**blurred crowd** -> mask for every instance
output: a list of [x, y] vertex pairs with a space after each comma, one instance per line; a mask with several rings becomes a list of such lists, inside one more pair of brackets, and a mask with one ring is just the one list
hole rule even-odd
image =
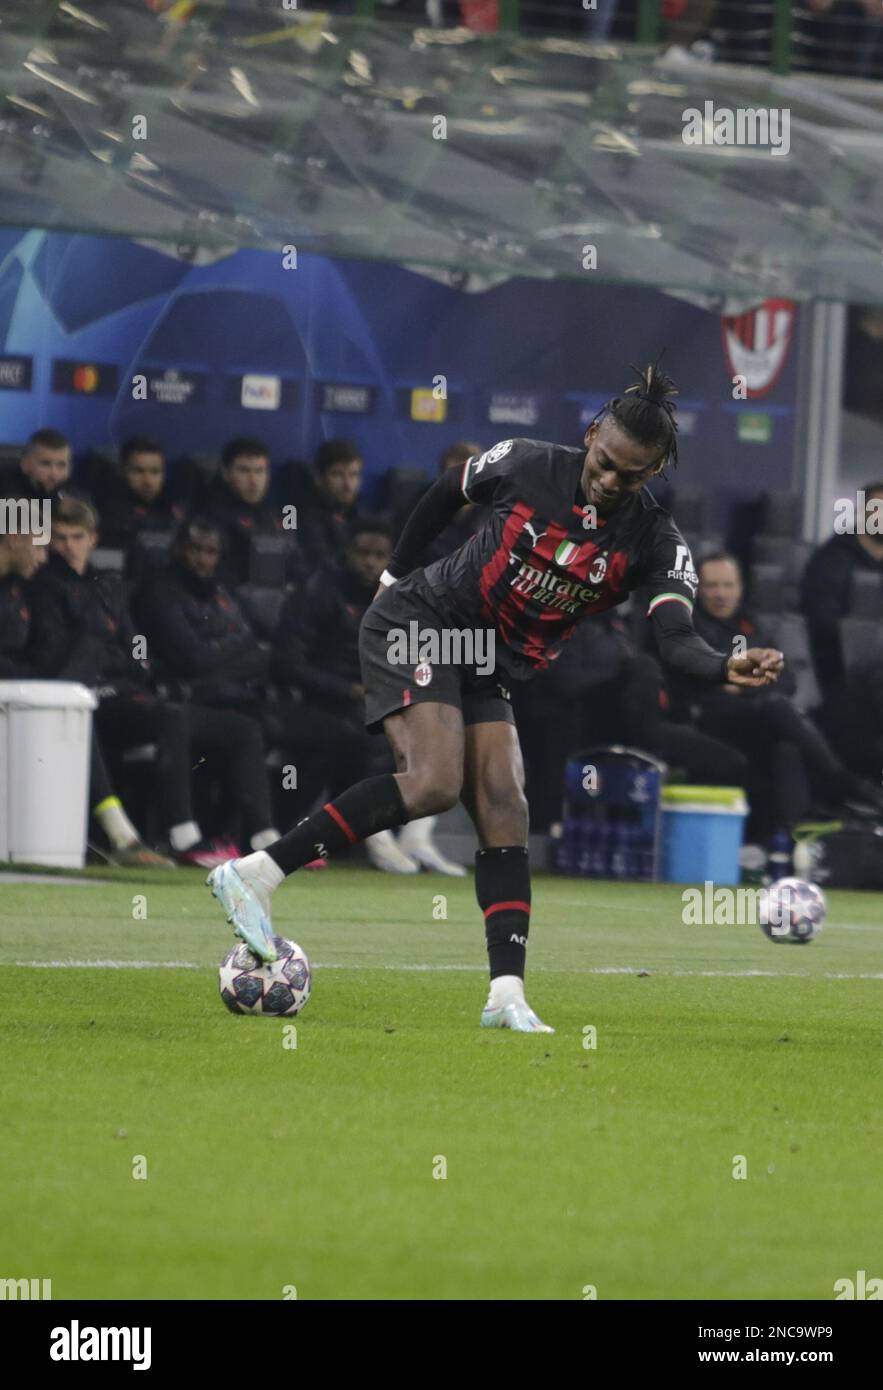
[[[794, 68], [862, 77], [883, 77], [883, 8], [878, 0], [799, 0], [792, 12]], [[745, 4], [740, 0], [661, 0], [659, 40], [704, 58], [769, 65], [773, 28], [774, 0]], [[639, 0], [591, 0], [575, 4], [562, 0], [520, 0], [520, 31], [531, 34], [623, 41], [634, 40], [637, 35]], [[439, 26], [463, 25], [478, 32], [494, 32], [502, 27], [503, 0], [378, 0], [377, 14], [422, 19]]]
[[[213, 864], [244, 847], [262, 848], [324, 800], [366, 775], [392, 769], [386, 741], [365, 733], [357, 630], [391, 556], [394, 535], [431, 479], [418, 470], [388, 474], [382, 515], [361, 509], [363, 461], [353, 442], [326, 440], [312, 459], [273, 466], [260, 438], [232, 438], [217, 459], [167, 461], [159, 441], [137, 436], [125, 441], [116, 457], [92, 453], [74, 470], [70, 442], [55, 429], [36, 431], [0, 483], [0, 678], [81, 681], [96, 694], [90, 792], [92, 838], [114, 862]], [[698, 562], [697, 629], [717, 650], [734, 651], [736, 644], [783, 647], [790, 666], [774, 691], [703, 686], [670, 677], [660, 668], [640, 599], [583, 625], [550, 670], [512, 695], [524, 751], [533, 830], [546, 830], [560, 815], [565, 761], [585, 746], [624, 743], [659, 757], [679, 780], [746, 787], [751, 807], [749, 838], [769, 848], [799, 820], [843, 811], [878, 817], [883, 809], [883, 657], [873, 641], [883, 628], [883, 537], [863, 525], [804, 551], [788, 536], [766, 538], [774, 556], [800, 561], [788, 642], [779, 629], [780, 616], [746, 600], [743, 562], [719, 546], [704, 555], [693, 540]], [[436, 848], [429, 821], [369, 840], [367, 854], [376, 867], [406, 874], [425, 867], [460, 873]], [[465, 505], [425, 561], [462, 545], [482, 522], [483, 508]], [[445, 450], [438, 469], [459, 467], [483, 445], [466, 440]], [[868, 509], [883, 497], [883, 483], [864, 489]]]

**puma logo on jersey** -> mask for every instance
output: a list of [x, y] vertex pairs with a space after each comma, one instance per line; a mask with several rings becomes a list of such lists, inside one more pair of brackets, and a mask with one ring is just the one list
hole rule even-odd
[[538, 545], [539, 540], [545, 536], [548, 532], [537, 533], [534, 528], [531, 522], [524, 522], [523, 530], [528, 532], [531, 538], [534, 548]]

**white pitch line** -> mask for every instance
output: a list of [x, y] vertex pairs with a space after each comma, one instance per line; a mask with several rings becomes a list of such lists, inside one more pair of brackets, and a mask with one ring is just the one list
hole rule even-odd
[[148, 961], [138, 960], [122, 961], [106, 959], [97, 960], [54, 960], [42, 961], [36, 960], [11, 962], [14, 966], [26, 968], [66, 969], [164, 969], [198, 969], [202, 968], [198, 963], [183, 961]]
[[[840, 980], [883, 980], [883, 972], [803, 972], [754, 969], [740, 970], [677, 970], [655, 968], [645, 972], [651, 976], [690, 978], [782, 978]], [[179, 961], [130, 961], [98, 960], [38, 961], [11, 961], [14, 966], [22, 968], [65, 969], [186, 969], [196, 970], [211, 968], [197, 962]], [[438, 973], [443, 972], [486, 973], [486, 966], [465, 964], [314, 962], [313, 969], [374, 970]], [[571, 975], [639, 975], [646, 967], [598, 966], [594, 967], [535, 967], [533, 973], [559, 973]]]

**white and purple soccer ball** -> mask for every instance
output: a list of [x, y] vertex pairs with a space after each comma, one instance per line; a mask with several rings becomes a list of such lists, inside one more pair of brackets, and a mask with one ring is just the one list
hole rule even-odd
[[226, 954], [219, 968], [219, 987], [222, 1000], [231, 1012], [276, 1017], [291, 1017], [300, 1013], [309, 1000], [311, 989], [311, 969], [306, 955], [296, 943], [277, 935], [273, 937], [278, 959], [271, 963], [262, 962], [245, 943], [239, 943]]
[[801, 879], [786, 877], [772, 883], [762, 899], [760, 925], [765, 934], [773, 941], [805, 944], [813, 940], [821, 930], [826, 916], [827, 908], [825, 897], [817, 885]]

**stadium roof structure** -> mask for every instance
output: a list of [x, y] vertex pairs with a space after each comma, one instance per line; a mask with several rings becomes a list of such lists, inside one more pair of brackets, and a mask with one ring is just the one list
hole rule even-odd
[[[0, 25], [0, 221], [7, 225], [120, 235], [218, 251], [245, 246], [394, 260], [475, 288], [506, 276], [585, 277], [663, 288], [702, 300], [767, 295], [883, 304], [883, 85], [804, 77], [781, 78], [755, 68], [714, 65], [655, 49], [406, 26], [261, 5], [261, 0], [188, 4], [189, 23], [166, 22], [146, 0], [6, 0]], [[714, 112], [787, 111], [788, 153], [752, 144], [715, 144], [712, 106]], [[702, 112], [702, 143], [685, 142], [685, 114]]]

